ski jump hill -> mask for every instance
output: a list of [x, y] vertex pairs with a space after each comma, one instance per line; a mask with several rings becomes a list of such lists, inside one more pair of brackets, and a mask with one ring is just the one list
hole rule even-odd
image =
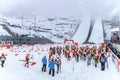
[[91, 18], [89, 17], [85, 17], [81, 23], [77, 31], [73, 37], [72, 39], [76, 42], [81, 43], [83, 43], [87, 37], [90, 26], [90, 22]]
[[77, 31], [73, 37], [72, 39], [76, 42], [79, 42], [77, 43], [82, 44], [86, 42], [100, 43], [104, 43], [103, 29], [102, 22], [101, 18], [97, 18], [96, 21], [95, 19], [93, 24], [91, 18], [92, 17], [85, 17], [82, 21]]

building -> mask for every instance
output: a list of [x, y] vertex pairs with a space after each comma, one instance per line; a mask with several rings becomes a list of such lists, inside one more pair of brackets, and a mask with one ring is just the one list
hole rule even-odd
[[22, 35], [20, 36], [0, 36], [0, 45], [4, 45], [8, 43], [11, 45], [16, 44], [40, 44], [38, 43], [42, 44], [49, 43], [54, 43], [52, 41], [46, 38], [42, 37], [43, 38], [35, 37], [29, 37], [26, 35]]

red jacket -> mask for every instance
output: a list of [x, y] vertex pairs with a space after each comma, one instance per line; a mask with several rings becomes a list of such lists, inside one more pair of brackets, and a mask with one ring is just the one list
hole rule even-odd
[[1, 60], [5, 60], [6, 58], [4, 54], [3, 53], [0, 57]]
[[26, 61], [29, 61], [29, 55], [27, 53], [25, 60], [26, 58]]
[[58, 54], [60, 57], [61, 54], [60, 50], [58, 48]]
[[69, 59], [70, 57], [70, 50], [66, 50], [67, 56]]

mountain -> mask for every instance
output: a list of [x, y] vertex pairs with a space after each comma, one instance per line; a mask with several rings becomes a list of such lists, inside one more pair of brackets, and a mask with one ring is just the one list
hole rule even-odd
[[66, 39], [71, 39], [74, 34], [76, 30], [79, 26], [80, 24], [80, 20], [73, 18], [70, 17], [66, 18], [62, 17], [64, 18], [59, 18], [53, 17], [45, 18], [43, 17], [39, 19], [38, 18], [34, 19], [26, 18], [21, 17], [23, 18], [13, 18], [3, 17], [5, 18], [1, 18], [0, 21], [0, 35], [6, 35], [13, 36], [18, 35], [16, 36], [23, 35], [27, 35], [33, 37], [44, 37], [49, 39], [54, 42], [63, 42], [65, 38]]

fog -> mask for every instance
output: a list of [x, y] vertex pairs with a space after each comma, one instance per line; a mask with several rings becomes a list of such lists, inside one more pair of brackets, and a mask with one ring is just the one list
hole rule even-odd
[[87, 16], [85, 15], [99, 16], [103, 17], [104, 16], [110, 16], [118, 13], [120, 9], [120, 6], [119, 5], [120, 1], [118, 0], [0, 0], [0, 14], [6, 16], [15, 16], [22, 15], [22, 14], [26, 16], [31, 16], [34, 11], [35, 13], [36, 11], [37, 15], [44, 16]]

